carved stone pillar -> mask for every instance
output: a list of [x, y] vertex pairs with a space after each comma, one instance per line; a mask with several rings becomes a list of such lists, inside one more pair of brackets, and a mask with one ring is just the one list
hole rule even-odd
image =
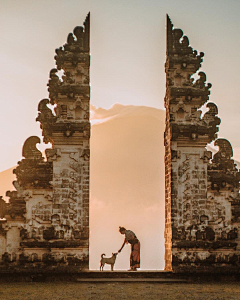
[[[232, 156], [231, 146], [228, 141], [221, 139], [214, 143], [220, 147], [220, 152], [216, 154], [211, 162], [212, 154], [205, 148], [212, 140], [216, 139], [220, 120], [217, 116], [218, 110], [214, 103], [209, 103], [205, 106], [209, 109], [202, 118], [200, 109], [209, 99], [211, 84], [206, 84], [206, 75], [202, 71], [197, 73], [198, 77], [194, 82], [193, 76], [201, 66], [203, 53], [199, 54], [189, 46], [188, 38], [184, 36], [182, 30], [173, 28], [171, 21], [167, 15], [167, 56], [165, 68], [166, 72], [166, 94], [165, 98], [166, 116], [165, 145], [165, 163], [166, 173], [165, 177], [166, 189], [165, 254], [165, 269], [177, 272], [192, 272], [211, 271], [219, 267], [222, 271], [237, 270], [240, 264], [239, 257], [239, 252], [234, 252], [238, 244], [237, 240], [238, 224], [233, 225], [231, 201], [235, 202], [235, 212], [238, 208], [239, 173], [230, 157]], [[238, 264], [232, 265], [234, 259]], [[238, 219], [237, 211], [234, 219]], [[225, 237], [223, 242], [223, 231]]]
[[[64, 46], [57, 49], [55, 58], [57, 69], [50, 70], [50, 78], [48, 83], [49, 99], [43, 99], [39, 104], [39, 115], [37, 119], [41, 124], [45, 143], [52, 142], [53, 148], [46, 150], [46, 152], [48, 162], [52, 162], [53, 168], [52, 193], [53, 191], [52, 206], [51, 225], [45, 233], [45, 239], [52, 243], [52, 254], [51, 259], [54, 261], [59, 252], [64, 253], [64, 259], [67, 263], [76, 265], [84, 269], [88, 269], [89, 256], [89, 179], [90, 145], [89, 141], [90, 135], [89, 108], [90, 95], [89, 76], [90, 59], [89, 52], [89, 42], [90, 16], [89, 14], [86, 19], [83, 27], [76, 27], [73, 32], [68, 35], [67, 42]], [[55, 106], [54, 111], [54, 115], [48, 107], [49, 103]]]
[[[38, 106], [39, 113], [37, 119], [39, 121], [45, 143], [52, 142], [52, 148], [46, 150], [46, 161], [36, 146], [41, 140], [36, 136], [28, 138], [25, 142], [23, 148], [23, 158], [14, 171], [18, 179], [14, 183], [16, 190], [5, 194], [10, 198], [9, 203], [0, 198], [0, 218], [5, 218], [0, 220], [0, 270], [15, 268], [24, 270], [65, 271], [71, 272], [89, 269], [89, 189], [90, 137], [89, 106], [90, 97], [89, 74], [90, 61], [89, 48], [90, 16], [88, 14], [83, 27], [76, 27], [73, 34], [69, 34], [66, 45], [56, 50], [56, 63], [57, 69], [50, 70], [50, 78], [48, 83], [49, 99], [42, 99]], [[52, 104], [55, 110], [50, 109]]]

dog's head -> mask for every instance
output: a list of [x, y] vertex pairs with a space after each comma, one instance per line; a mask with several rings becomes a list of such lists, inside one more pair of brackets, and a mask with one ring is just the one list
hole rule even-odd
[[112, 253], [112, 256], [115, 257], [119, 254], [117, 253]]

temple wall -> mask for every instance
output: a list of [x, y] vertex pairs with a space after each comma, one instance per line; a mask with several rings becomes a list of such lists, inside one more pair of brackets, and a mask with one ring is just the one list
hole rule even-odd
[[204, 149], [193, 147], [195, 148], [187, 147], [177, 147], [177, 158], [176, 156], [172, 158], [172, 178], [173, 186], [178, 188], [172, 195], [172, 202], [174, 202], [176, 209], [172, 213], [173, 226], [174, 234], [179, 230], [179, 226], [185, 226], [198, 223], [199, 217], [206, 215], [207, 187], [207, 164], [203, 161]]

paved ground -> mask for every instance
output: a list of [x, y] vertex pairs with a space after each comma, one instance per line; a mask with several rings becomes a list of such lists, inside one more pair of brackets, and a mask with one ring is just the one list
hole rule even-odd
[[204, 300], [240, 300], [240, 286], [239, 282], [229, 283], [211, 283], [207, 284], [185, 283], [159, 283], [115, 282], [98, 283], [68, 282], [64, 283], [60, 282], [50, 283], [52, 282], [43, 283], [31, 282], [21, 283], [18, 282], [14, 283], [0, 283], [0, 300], [74, 300], [72, 299], [80, 300], [82, 299], [87, 300], [109, 300], [127, 299], [132, 300], [138, 299], [141, 300], [153, 300], [157, 299], [164, 300], [168, 299], [173, 300], [195, 299]]

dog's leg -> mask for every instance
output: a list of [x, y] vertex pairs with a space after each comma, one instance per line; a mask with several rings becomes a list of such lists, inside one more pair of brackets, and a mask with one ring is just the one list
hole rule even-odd
[[115, 265], [111, 264], [111, 271], [113, 271], [113, 266]]

